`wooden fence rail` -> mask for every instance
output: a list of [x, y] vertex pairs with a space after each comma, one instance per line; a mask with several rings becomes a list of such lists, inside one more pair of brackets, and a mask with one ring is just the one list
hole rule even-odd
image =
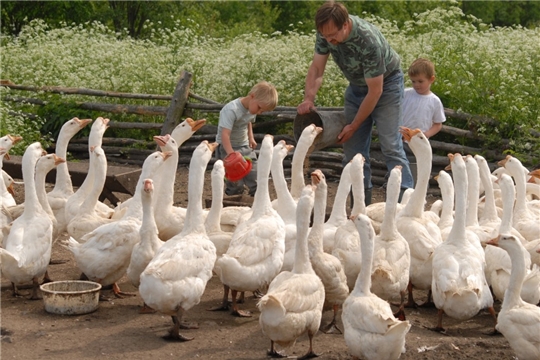
[[[18, 91], [56, 93], [64, 96], [75, 95], [128, 99], [160, 101], [168, 102], [167, 106], [152, 106], [125, 104], [110, 104], [94, 102], [80, 102], [75, 105], [80, 109], [115, 114], [132, 114], [144, 116], [164, 116], [164, 123], [126, 122], [111, 121], [108, 126], [119, 129], [135, 129], [160, 130], [161, 134], [170, 133], [183, 117], [193, 116], [194, 111], [201, 113], [218, 113], [224, 105], [190, 92], [192, 74], [184, 71], [181, 74], [173, 95], [137, 94], [79, 88], [52, 86], [39, 87], [15, 84], [8, 80], [0, 80], [0, 85]], [[490, 160], [491, 170], [496, 167], [495, 162], [505, 157], [502, 151], [510, 141], [501, 138], [501, 150], [495, 150], [459, 145], [459, 138], [478, 140], [478, 144], [482, 144], [483, 137], [470, 130], [443, 125], [441, 132], [455, 138], [453, 142], [429, 140], [435, 153], [447, 153], [480, 154]], [[157, 148], [154, 142], [125, 138], [103, 138], [103, 147], [109, 161], [127, 164], [141, 164], [147, 156]], [[342, 166], [342, 153], [339, 145], [309, 154], [309, 165], [311, 169], [320, 168], [330, 177], [340, 177]], [[297, 107], [279, 106], [272, 111], [261, 114], [267, 121], [254, 123], [255, 140], [260, 143], [265, 133], [271, 133], [275, 126], [294, 122]], [[214, 141], [217, 129], [215, 125], [208, 124], [180, 147], [179, 165], [187, 165], [196, 146], [203, 140]], [[373, 183], [380, 186], [383, 182], [386, 170], [379, 144], [376, 140], [376, 128], [373, 133], [374, 138], [371, 149], [373, 174]], [[471, 130], [480, 125], [496, 125], [496, 120], [459, 112], [445, 108], [445, 115], [449, 118], [468, 121]], [[72, 139], [67, 149], [74, 157], [83, 159], [88, 157], [87, 138]], [[3, 101], [23, 102], [36, 105], [47, 105], [46, 101], [37, 98], [14, 96], [3, 97]], [[448, 157], [433, 154], [432, 175], [435, 175], [448, 164]], [[283, 139], [290, 144], [297, 144], [293, 135], [274, 135], [275, 142]], [[319, 107], [320, 111], [343, 111], [341, 107]], [[284, 160], [286, 174], [290, 173], [289, 168], [292, 154]], [[431, 192], [438, 193], [438, 186], [434, 180], [430, 180]], [[540, 137], [540, 132], [532, 131], [533, 136]], [[50, 150], [54, 151], [54, 144]]]

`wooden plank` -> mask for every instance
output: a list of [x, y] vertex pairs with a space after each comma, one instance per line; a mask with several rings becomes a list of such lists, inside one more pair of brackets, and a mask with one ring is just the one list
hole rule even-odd
[[191, 84], [192, 74], [186, 71], [182, 71], [179, 81], [174, 91], [171, 103], [167, 111], [166, 118], [163, 124], [161, 131], [161, 135], [171, 134], [175, 127], [180, 123], [181, 117], [187, 104], [189, 95], [189, 91]]

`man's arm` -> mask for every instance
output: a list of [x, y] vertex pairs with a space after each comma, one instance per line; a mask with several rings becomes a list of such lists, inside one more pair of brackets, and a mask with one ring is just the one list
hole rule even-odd
[[310, 66], [306, 77], [305, 84], [304, 101], [298, 106], [297, 111], [300, 114], [304, 114], [308, 113], [313, 109], [315, 109], [314, 101], [317, 93], [322, 84], [325, 68], [329, 55], [314, 54], [313, 60]]

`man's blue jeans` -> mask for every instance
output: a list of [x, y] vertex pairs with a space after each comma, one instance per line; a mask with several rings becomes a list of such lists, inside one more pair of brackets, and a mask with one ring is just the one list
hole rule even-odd
[[[382, 94], [374, 110], [349, 140], [343, 145], [344, 153], [344, 164], [348, 163], [357, 153], [361, 153], [365, 158], [364, 171], [364, 188], [372, 189], [370, 161], [369, 157], [373, 124], [377, 127], [378, 137], [389, 173], [397, 165], [402, 165], [402, 188], [410, 188], [414, 186], [413, 180], [406, 155], [402, 143], [402, 137], [398, 130], [402, 123], [402, 102], [404, 90], [403, 74], [400, 70], [385, 79]], [[350, 83], [345, 92], [345, 104], [344, 109], [346, 121], [349, 125], [354, 119], [360, 106], [368, 91], [367, 87], [359, 87]]]

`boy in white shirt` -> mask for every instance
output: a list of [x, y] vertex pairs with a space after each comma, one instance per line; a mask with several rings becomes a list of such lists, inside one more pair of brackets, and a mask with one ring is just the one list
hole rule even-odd
[[[408, 70], [408, 74], [413, 86], [412, 88], [406, 88], [404, 92], [403, 107], [403, 126], [413, 129], [419, 129], [429, 138], [433, 136], [440, 131], [442, 127], [442, 123], [446, 120], [443, 105], [439, 97], [432, 93], [430, 89], [431, 85], [435, 80], [435, 68], [432, 62], [424, 58], [417, 58], [411, 65]], [[416, 160], [412, 152], [405, 142], [404, 147], [410, 162], [411, 170], [415, 184], [416, 182]]]

